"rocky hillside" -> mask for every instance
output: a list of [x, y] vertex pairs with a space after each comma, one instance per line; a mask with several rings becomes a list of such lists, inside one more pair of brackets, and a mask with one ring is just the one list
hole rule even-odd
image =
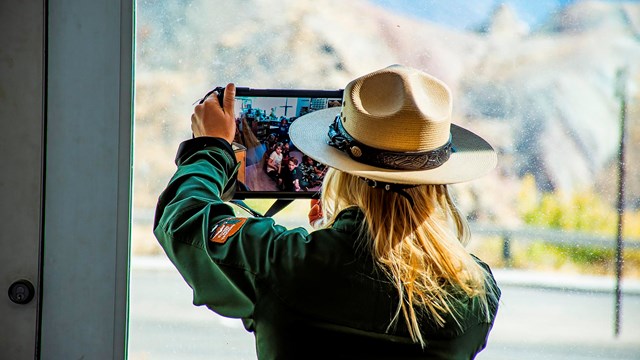
[[[628, 194], [630, 202], [639, 205], [640, 103], [635, 89], [640, 82], [640, 3], [577, 2], [555, 14], [538, 30], [531, 32], [509, 7], [500, 7], [478, 32], [465, 32], [386, 11], [363, 0], [278, 0], [211, 1], [203, 0], [173, 0], [160, 2], [142, 0], [138, 2], [136, 132], [136, 206], [150, 207], [173, 170], [170, 162], [178, 142], [188, 136], [192, 103], [209, 88], [232, 81], [241, 86], [264, 87], [343, 88], [350, 79], [394, 63], [401, 63], [424, 69], [449, 83], [454, 93], [455, 122], [471, 127], [496, 145], [500, 153], [500, 168], [489, 177], [462, 188], [472, 206], [491, 218], [512, 219], [509, 215], [521, 176], [533, 173], [541, 190], [561, 189], [569, 191], [595, 185], [604, 193], [612, 194], [616, 179], [614, 165], [620, 137], [619, 126], [620, 100], [616, 93], [617, 72], [625, 67], [628, 72], [629, 97]], [[147, 181], [145, 176], [160, 173]]]

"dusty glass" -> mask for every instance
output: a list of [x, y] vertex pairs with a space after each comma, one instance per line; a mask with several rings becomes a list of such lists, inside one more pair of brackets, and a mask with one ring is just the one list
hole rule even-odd
[[[453, 91], [453, 122], [473, 129], [494, 145], [500, 157], [497, 169], [484, 178], [454, 187], [457, 201], [470, 218], [473, 236], [469, 249], [491, 265], [503, 290], [502, 304], [486, 349], [477, 358], [482, 359], [635, 359], [640, 353], [640, 182], [639, 171], [640, 131], [638, 91], [640, 55], [640, 4], [636, 2], [538, 1], [421, 1], [259, 0], [237, 1], [175, 0], [137, 2], [134, 194], [129, 351], [130, 359], [255, 359], [253, 335], [243, 330], [240, 320], [223, 318], [208, 310], [192, 306], [190, 290], [154, 241], [151, 227], [155, 201], [175, 169], [173, 158], [179, 143], [190, 137], [190, 117], [194, 101], [212, 88], [231, 82], [247, 87], [332, 89], [344, 87], [349, 80], [395, 62], [420, 68], [444, 80]], [[306, 226], [308, 201], [298, 200], [274, 217], [285, 226]], [[257, 199], [249, 204], [264, 212], [271, 202]], [[620, 184], [620, 174], [624, 175], [624, 189]]]

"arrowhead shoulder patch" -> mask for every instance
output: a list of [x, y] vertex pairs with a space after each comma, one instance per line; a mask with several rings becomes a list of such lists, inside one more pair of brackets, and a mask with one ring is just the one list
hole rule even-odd
[[224, 244], [228, 238], [235, 234], [244, 224], [248, 218], [233, 217], [235, 218], [229, 218], [219, 221], [213, 228], [210, 234], [210, 241], [215, 243]]

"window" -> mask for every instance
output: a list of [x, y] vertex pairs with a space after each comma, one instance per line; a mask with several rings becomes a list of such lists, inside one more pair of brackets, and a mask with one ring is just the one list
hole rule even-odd
[[[471, 219], [473, 239], [469, 249], [491, 265], [504, 292], [501, 307], [486, 349], [477, 357], [481, 359], [633, 359], [640, 353], [640, 178], [638, 169], [640, 149], [640, 105], [637, 92], [640, 58], [640, 3], [609, 1], [435, 1], [431, 0], [375, 1], [267, 1], [143, 0], [137, 1], [134, 204], [129, 355], [131, 359], [198, 358], [255, 359], [253, 336], [244, 330], [239, 320], [222, 318], [207, 310], [190, 306], [191, 292], [156, 244], [151, 227], [155, 201], [174, 170], [173, 157], [179, 143], [190, 136], [190, 115], [195, 101], [211, 88], [229, 83], [259, 88], [342, 88], [353, 78], [397, 62], [425, 70], [448, 83], [454, 93], [454, 122], [472, 129], [490, 141], [499, 153], [499, 167], [483, 179], [455, 186], [457, 201]], [[622, 119], [625, 119], [625, 163], [622, 301], [616, 306], [616, 244]], [[275, 216], [285, 226], [305, 226], [308, 201], [299, 200]], [[269, 201], [252, 201], [256, 209], [265, 210]]]

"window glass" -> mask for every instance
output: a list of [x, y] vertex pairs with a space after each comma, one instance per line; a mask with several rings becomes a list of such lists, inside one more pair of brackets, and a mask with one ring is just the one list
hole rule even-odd
[[[241, 321], [223, 318], [208, 310], [191, 305], [191, 291], [164, 255], [151, 232], [155, 202], [175, 169], [173, 158], [180, 142], [191, 137], [190, 118], [194, 102], [212, 88], [233, 82], [238, 86], [264, 88], [338, 89], [357, 76], [397, 63], [420, 68], [446, 81], [453, 93], [453, 122], [479, 133], [495, 147], [499, 155], [498, 167], [485, 178], [453, 186], [457, 203], [469, 216], [473, 237], [468, 249], [490, 264], [504, 292], [497, 320], [481, 359], [637, 359], [640, 352], [640, 256], [640, 108], [637, 91], [640, 59], [640, 2], [547, 0], [542, 1], [330, 0], [257, 0], [235, 1], [181, 0], [141, 0], [137, 1], [134, 195], [129, 350], [130, 359], [254, 359], [253, 335], [243, 330]], [[308, 200], [297, 200], [274, 217], [285, 226], [307, 226]], [[623, 262], [617, 263], [618, 219], [622, 219]], [[247, 203], [263, 213], [274, 200], [252, 200]], [[617, 265], [622, 264], [622, 279], [617, 282]], [[621, 284], [621, 297], [616, 297], [616, 284]], [[624, 188], [620, 184], [620, 173], [624, 175]]]

